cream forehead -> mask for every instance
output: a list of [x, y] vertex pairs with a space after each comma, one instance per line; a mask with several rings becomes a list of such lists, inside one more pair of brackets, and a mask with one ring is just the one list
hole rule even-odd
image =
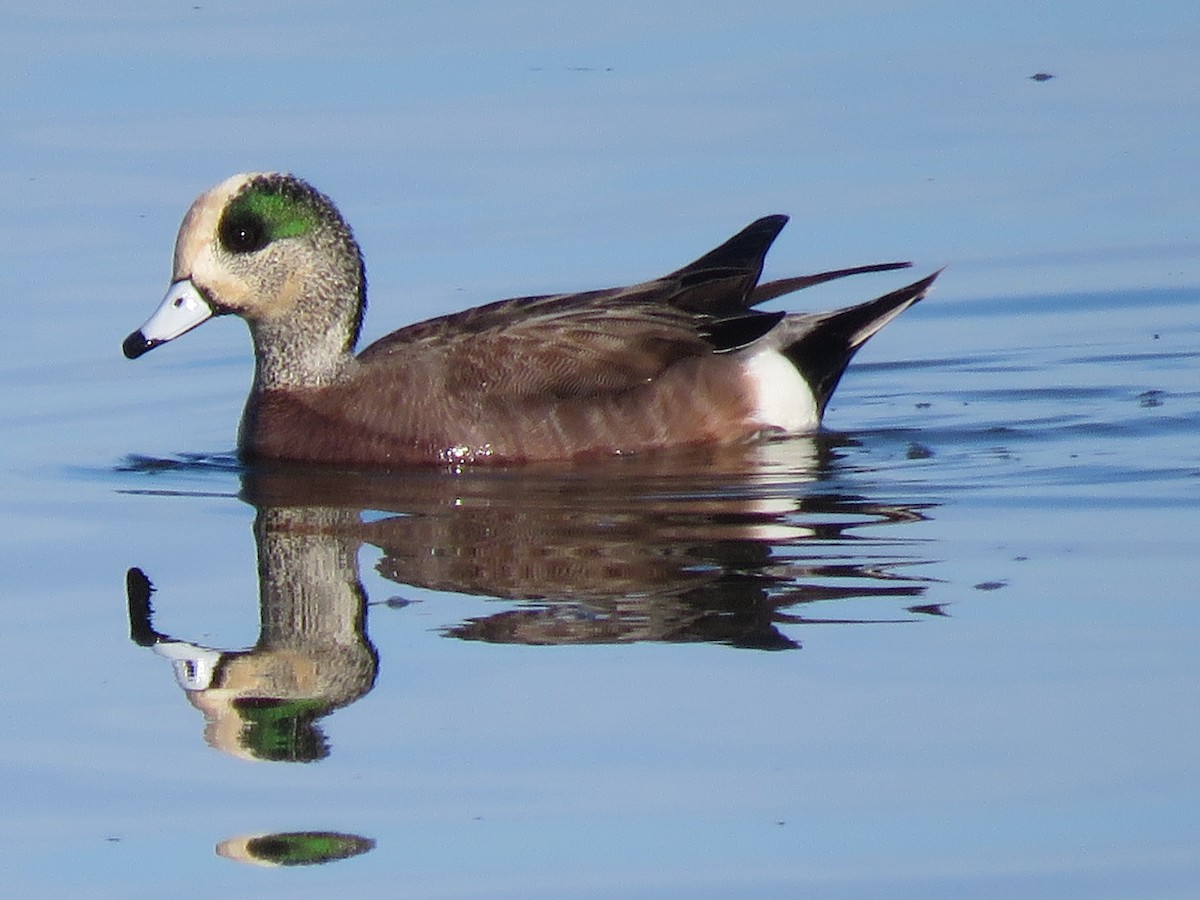
[[187, 277], [194, 262], [210, 246], [222, 213], [228, 202], [242, 190], [249, 181], [266, 173], [242, 173], [230, 177], [197, 197], [183, 218], [177, 238], [174, 257], [174, 270], [175, 278]]

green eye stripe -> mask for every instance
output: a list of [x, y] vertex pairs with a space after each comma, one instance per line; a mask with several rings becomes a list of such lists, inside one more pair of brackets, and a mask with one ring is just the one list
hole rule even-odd
[[226, 214], [232, 220], [242, 220], [246, 217], [252, 217], [263, 223], [271, 240], [304, 235], [313, 229], [318, 221], [317, 213], [308, 198], [281, 190], [281, 185], [267, 183], [249, 185], [231, 204]]

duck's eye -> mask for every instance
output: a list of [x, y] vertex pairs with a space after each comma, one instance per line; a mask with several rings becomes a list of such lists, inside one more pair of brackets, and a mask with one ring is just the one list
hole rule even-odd
[[233, 212], [223, 217], [218, 227], [219, 239], [224, 248], [234, 253], [248, 253], [263, 249], [270, 241], [270, 236], [265, 223], [259, 216], [251, 212]]

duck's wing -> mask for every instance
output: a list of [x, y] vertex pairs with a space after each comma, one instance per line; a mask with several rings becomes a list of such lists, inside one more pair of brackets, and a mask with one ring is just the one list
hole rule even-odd
[[494, 397], [574, 397], [623, 392], [653, 380], [667, 368], [685, 358], [730, 350], [759, 339], [778, 323], [783, 314], [747, 310], [724, 316], [695, 314], [674, 306], [670, 300], [681, 288], [676, 281], [665, 279], [632, 287], [580, 294], [514, 299], [413, 325], [378, 340], [359, 355], [360, 362], [370, 367], [412, 362], [417, 356], [438, 367], [447, 387], [455, 391], [484, 390]]
[[378, 340], [360, 353], [359, 362], [372, 367], [410, 363], [415, 354], [440, 367], [446, 383], [458, 391], [476, 386], [498, 397], [543, 396], [568, 397], [621, 392], [647, 383], [683, 358], [730, 351], [764, 337], [785, 315], [756, 311], [753, 306], [784, 293], [847, 275], [903, 267], [908, 263], [891, 263], [840, 270], [778, 281], [757, 287], [766, 253], [788, 220], [783, 214], [761, 218], [695, 261], [659, 279], [628, 287], [573, 294], [528, 297], [505, 300], [409, 326]]

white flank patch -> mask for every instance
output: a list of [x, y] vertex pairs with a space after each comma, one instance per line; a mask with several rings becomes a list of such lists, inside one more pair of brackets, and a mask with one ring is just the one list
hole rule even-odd
[[774, 428], [789, 433], [802, 433], [815, 431], [820, 423], [815, 399], [811, 388], [787, 358], [777, 351], [765, 349], [748, 357], [743, 364], [743, 371], [755, 399], [754, 417], [765, 428]]

